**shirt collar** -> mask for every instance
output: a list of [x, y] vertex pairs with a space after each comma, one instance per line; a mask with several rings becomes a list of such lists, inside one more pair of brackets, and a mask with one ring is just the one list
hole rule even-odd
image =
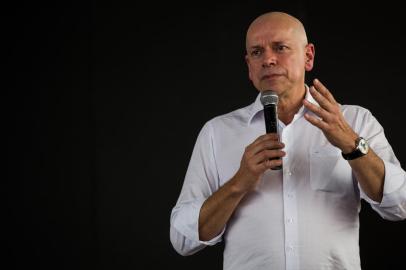
[[[249, 111], [249, 117], [246, 125], [250, 125], [251, 123], [258, 114], [263, 111], [263, 106], [260, 100], [261, 94], [262, 93], [259, 93], [256, 98], [255, 102], [251, 104]], [[308, 85], [305, 84], [306, 93], [305, 98], [308, 101], [319, 106], [319, 104], [314, 99], [311, 94], [310, 94]], [[307, 110], [303, 105], [296, 114], [295, 118], [302, 116]]]

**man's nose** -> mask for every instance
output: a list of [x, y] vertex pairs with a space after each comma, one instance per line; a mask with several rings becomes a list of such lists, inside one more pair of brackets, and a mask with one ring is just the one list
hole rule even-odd
[[270, 49], [266, 49], [263, 55], [263, 62], [262, 66], [264, 67], [268, 67], [276, 64], [277, 63], [277, 59], [276, 54]]

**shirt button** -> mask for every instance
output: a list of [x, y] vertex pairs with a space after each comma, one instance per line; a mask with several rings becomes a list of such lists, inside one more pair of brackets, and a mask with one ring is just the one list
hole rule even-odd
[[287, 251], [289, 252], [293, 252], [293, 247], [291, 246], [287, 246]]
[[287, 221], [288, 223], [292, 223], [293, 221], [293, 219], [292, 218], [288, 218]]
[[292, 193], [288, 193], [288, 197], [291, 198], [293, 198], [293, 194]]

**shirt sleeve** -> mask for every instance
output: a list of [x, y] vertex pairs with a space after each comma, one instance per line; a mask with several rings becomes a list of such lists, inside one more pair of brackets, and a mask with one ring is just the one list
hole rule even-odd
[[219, 179], [214, 155], [213, 142], [213, 134], [211, 122], [207, 122], [203, 127], [199, 134], [194, 147], [182, 188], [180, 195], [176, 204], [171, 213], [170, 222], [170, 239], [173, 246], [178, 253], [185, 256], [193, 254], [209, 245], [213, 245], [220, 242], [225, 229], [217, 236], [209, 241], [199, 241], [198, 222], [200, 210], [205, 200], [215, 192], [219, 187]]
[[385, 173], [383, 197], [381, 202], [377, 202], [368, 197], [359, 184], [360, 196], [369, 203], [374, 210], [382, 217], [389, 220], [401, 220], [406, 218], [406, 175], [386, 138], [382, 127], [368, 110], [363, 119], [359, 134], [362, 136], [367, 136], [367, 139], [371, 147], [378, 156], [383, 160], [385, 168]]

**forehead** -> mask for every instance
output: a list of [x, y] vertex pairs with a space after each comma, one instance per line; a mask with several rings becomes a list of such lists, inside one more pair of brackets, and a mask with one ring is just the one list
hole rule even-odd
[[300, 42], [300, 27], [297, 22], [289, 19], [283, 19], [283, 20], [271, 17], [272, 18], [267, 18], [261, 19], [253, 23], [248, 30], [246, 39], [247, 47], [255, 46], [266, 43], [267, 44], [274, 42]]
[[296, 40], [297, 36], [294, 28], [281, 24], [265, 24], [261, 25], [255, 26], [247, 33], [247, 46], [253, 46], [258, 45], [266, 43], [266, 44], [274, 42], [290, 42]]

